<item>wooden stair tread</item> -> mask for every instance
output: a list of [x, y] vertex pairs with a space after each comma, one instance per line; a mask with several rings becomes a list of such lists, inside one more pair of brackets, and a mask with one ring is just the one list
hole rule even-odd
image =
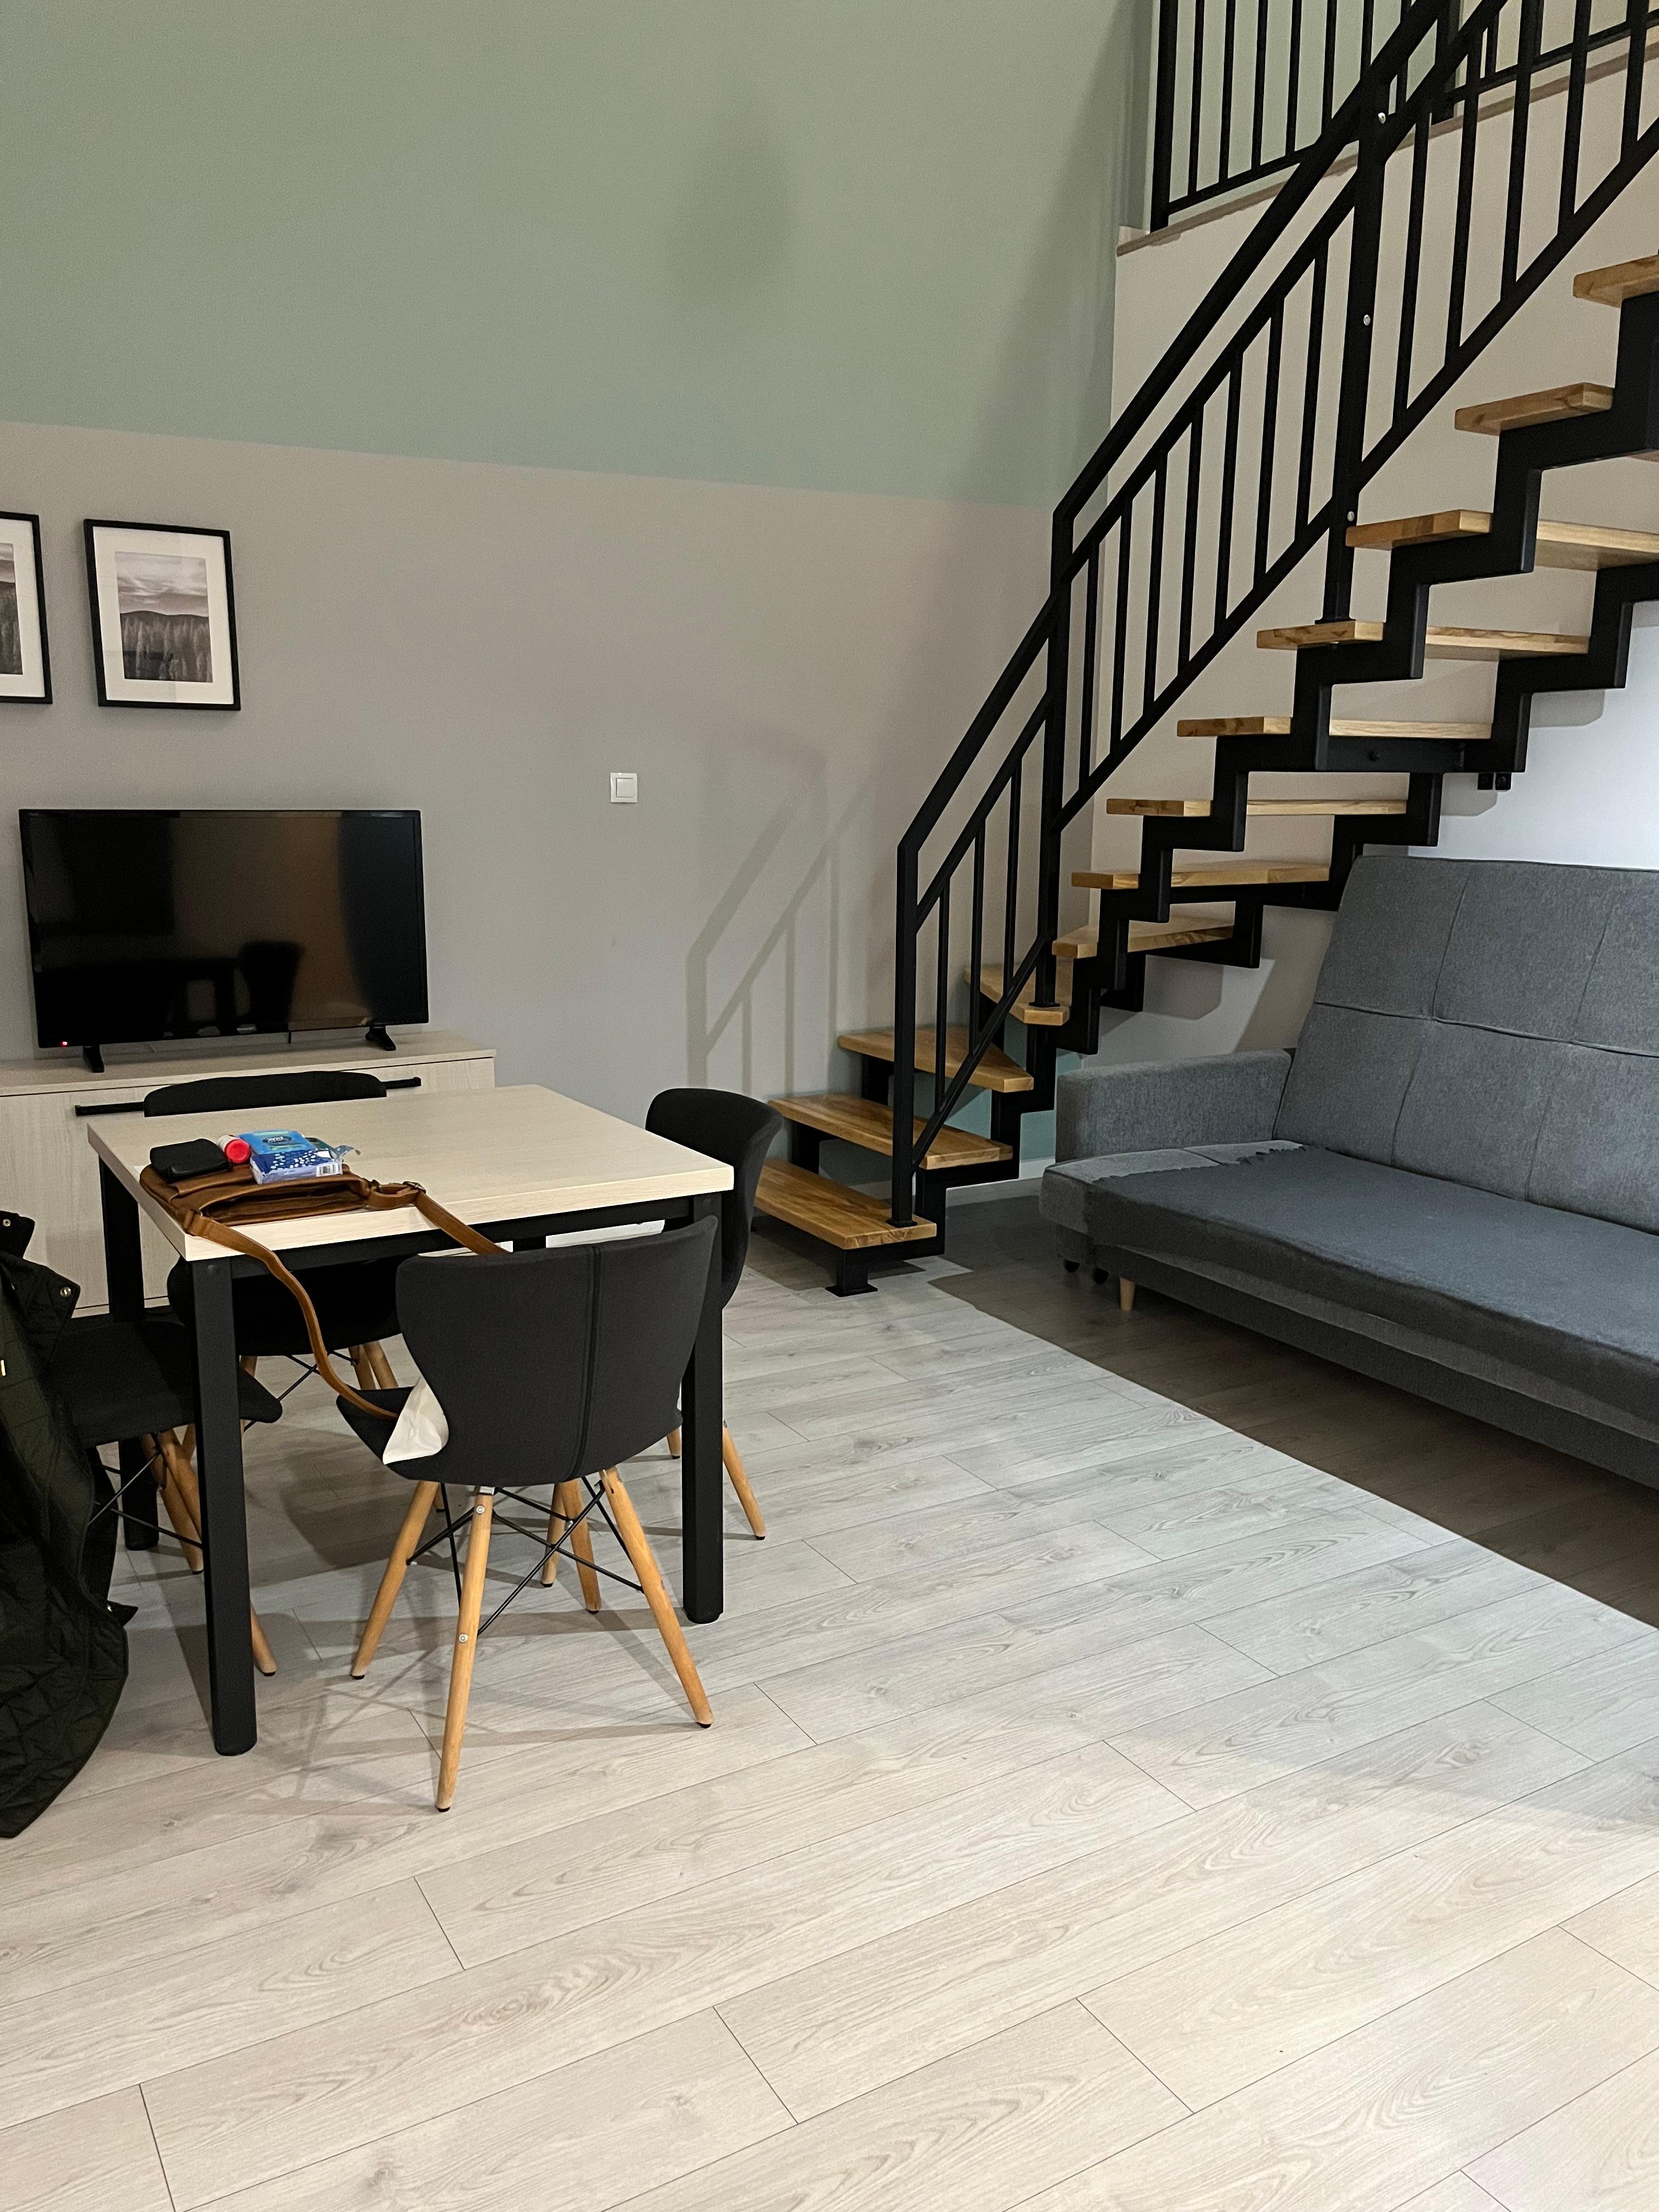
[[[1659, 561], [1659, 534], [1603, 526], [1540, 520], [1537, 528], [1534, 565], [1577, 570]], [[1390, 550], [1400, 545], [1442, 542], [1488, 534], [1491, 520], [1489, 512], [1456, 509], [1356, 526], [1346, 532], [1347, 544], [1360, 550]]]
[[[1222, 941], [1233, 936], [1236, 923], [1231, 915], [1223, 919], [1203, 908], [1172, 908], [1166, 922], [1135, 920], [1129, 924], [1127, 951], [1131, 955], [1172, 950], [1188, 945]], [[1054, 949], [1060, 959], [1088, 958], [1098, 953], [1099, 933], [1097, 926], [1089, 923], [1055, 940]]]
[[894, 1228], [888, 1218], [888, 1203], [787, 1162], [768, 1159], [762, 1167], [755, 1211], [792, 1225], [821, 1243], [845, 1251], [927, 1241], [935, 1235], [934, 1224], [918, 1218], [904, 1228]]
[[[1251, 860], [1236, 859], [1223, 862], [1209, 862], [1175, 866], [1170, 879], [1174, 888], [1196, 885], [1238, 886], [1326, 882], [1330, 873], [1328, 862], [1307, 860]], [[1120, 891], [1138, 890], [1141, 882], [1138, 870], [1121, 871], [1077, 871], [1070, 878], [1075, 887]]]
[[[1401, 799], [1333, 800], [1312, 799], [1275, 799], [1248, 802], [1246, 811], [1249, 817], [1329, 817], [1355, 816], [1401, 816], [1407, 811], [1407, 801]], [[1200, 799], [1109, 799], [1106, 811], [1112, 815], [1206, 819], [1212, 813], [1212, 801]]]
[[[773, 1098], [768, 1103], [785, 1118], [872, 1152], [891, 1157], [894, 1116], [888, 1105], [842, 1094], [813, 1094]], [[924, 1164], [929, 1170], [1001, 1163], [1012, 1158], [1012, 1146], [946, 1125], [936, 1133]], [[914, 1121], [914, 1133], [919, 1136], [925, 1121], [919, 1115]]]
[[[1589, 640], [1586, 635], [1430, 625], [1425, 636], [1427, 658], [1479, 661], [1588, 652]], [[1345, 644], [1381, 642], [1385, 625], [1380, 621], [1346, 619], [1338, 621], [1266, 629], [1257, 633], [1257, 647], [1270, 650], [1297, 650]]]
[[1574, 279], [1573, 292], [1575, 298], [1618, 307], [1626, 300], [1659, 289], [1659, 253], [1640, 258], [1579, 273]]
[[[1035, 1088], [1033, 1077], [998, 1048], [989, 1047], [968, 1079], [971, 1086], [1000, 1092], [1021, 1092]], [[837, 1040], [841, 1048], [854, 1054], [890, 1061], [895, 1059], [894, 1031], [890, 1029], [872, 1029], [841, 1034]], [[921, 1073], [935, 1073], [935, 1030], [933, 1024], [919, 1021], [915, 1042], [915, 1066]], [[947, 1030], [945, 1076], [952, 1076], [960, 1069], [969, 1044], [966, 1027], [952, 1026]]]
[[1456, 430], [1496, 436], [1509, 429], [1529, 427], [1610, 410], [1613, 401], [1613, 388], [1597, 384], [1581, 382], [1458, 408], [1454, 416]]
[[[1035, 977], [1026, 979], [1009, 1011], [1012, 1018], [1028, 1026], [1063, 1026], [1069, 1017], [1072, 998], [1071, 958], [1061, 955], [1057, 964], [1054, 1003], [1039, 1006], [1035, 1003]], [[1004, 969], [1000, 962], [981, 965], [980, 988], [982, 995], [994, 1000], [1002, 997]], [[972, 984], [971, 967], [964, 967], [964, 980]]]
[[[1387, 720], [1332, 718], [1328, 727], [1332, 738], [1370, 738], [1474, 742], [1486, 740], [1491, 733], [1487, 724], [1445, 721], [1424, 722]], [[1176, 734], [1181, 737], [1217, 738], [1291, 735], [1293, 726], [1291, 716], [1249, 716], [1245, 717], [1182, 719], [1176, 722]]]

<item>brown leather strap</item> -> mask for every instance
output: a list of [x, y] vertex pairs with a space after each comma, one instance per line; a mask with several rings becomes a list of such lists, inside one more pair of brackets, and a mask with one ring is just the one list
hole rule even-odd
[[[272, 1250], [243, 1231], [204, 1212], [190, 1210], [180, 1194], [167, 1206], [188, 1234], [225, 1246], [258, 1261], [292, 1294], [302, 1315], [312, 1353], [319, 1374], [337, 1395], [366, 1413], [391, 1421], [398, 1418], [390, 1410], [374, 1403], [343, 1381], [333, 1366], [323, 1339], [315, 1308], [303, 1284]], [[416, 1183], [392, 1186], [366, 1183], [362, 1195], [364, 1211], [386, 1211], [411, 1206], [460, 1246], [481, 1255], [502, 1256], [501, 1248], [447, 1211]], [[273, 1205], [272, 1217], [283, 1218]], [[281, 1187], [267, 1185], [273, 1192]]]

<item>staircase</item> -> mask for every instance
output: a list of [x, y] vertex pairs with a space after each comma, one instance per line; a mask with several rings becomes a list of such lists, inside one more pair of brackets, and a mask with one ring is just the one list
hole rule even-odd
[[[1024, 1117], [1052, 1107], [1059, 1054], [1097, 1050], [1101, 1008], [1139, 1010], [1148, 957], [1257, 966], [1266, 907], [1335, 907], [1354, 860], [1367, 846], [1436, 844], [1444, 776], [1466, 772], [1499, 792], [1524, 770], [1533, 697], [1623, 684], [1633, 606], [1659, 596], [1659, 533], [1555, 519], [1543, 512], [1552, 471], [1659, 453], [1659, 254], [1577, 275], [1575, 296], [1607, 309], [1613, 379], [1498, 398], [1455, 410], [1457, 431], [1496, 441], [1492, 507], [1360, 520], [1364, 488], [1659, 148], [1644, 69], [1659, 0], [1604, 17], [1575, 0], [1565, 31], [1537, 0], [1410, 6], [1056, 511], [1050, 595], [898, 848], [894, 1028], [846, 1032], [837, 1042], [860, 1068], [860, 1095], [778, 1099], [791, 1154], [763, 1172], [759, 1209], [805, 1231], [833, 1255], [839, 1293], [866, 1290], [872, 1256], [939, 1250], [951, 1188], [1018, 1176]], [[1324, 549], [1317, 618], [1257, 632], [1259, 649], [1295, 655], [1286, 713], [1177, 718], [1176, 736], [1211, 746], [1210, 798], [1103, 798], [1104, 813], [1140, 822], [1133, 869], [1067, 866], [1109, 778], [1276, 589]], [[1541, 567], [1595, 573], [1588, 635], [1431, 623], [1435, 587], [1524, 575]], [[1332, 712], [1343, 686], [1413, 684], [1436, 659], [1492, 664], [1491, 719], [1479, 722]], [[1258, 858], [1246, 850], [1254, 820], [1322, 823], [1321, 850], [1304, 859]], [[820, 1173], [825, 1136], [890, 1163], [882, 1199]], [[1352, 611], [1356, 551], [1387, 553], [1387, 599], [1377, 617]], [[1291, 773], [1323, 784], [1319, 796], [1252, 796], [1253, 776]], [[949, 1120], [977, 1091], [988, 1094], [988, 1135]], [[1066, 878], [1096, 905], [1092, 923], [1064, 927]], [[1344, 795], [1353, 777], [1399, 780], [1390, 796]]]

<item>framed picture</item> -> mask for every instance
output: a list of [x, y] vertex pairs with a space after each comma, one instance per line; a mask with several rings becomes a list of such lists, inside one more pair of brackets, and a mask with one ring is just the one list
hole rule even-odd
[[88, 520], [84, 525], [99, 703], [106, 706], [235, 709], [240, 704], [230, 543], [227, 531]]
[[40, 524], [38, 515], [0, 513], [0, 699], [45, 704], [52, 700]]

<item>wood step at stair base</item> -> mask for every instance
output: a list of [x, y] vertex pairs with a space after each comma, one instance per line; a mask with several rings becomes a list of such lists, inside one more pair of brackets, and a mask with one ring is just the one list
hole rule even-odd
[[[1589, 636], [1431, 625], [1425, 634], [1425, 657], [1437, 659], [1486, 662], [1510, 659], [1586, 653], [1589, 648]], [[1257, 633], [1256, 643], [1261, 649], [1297, 651], [1353, 643], [1381, 643], [1385, 624], [1380, 621], [1344, 619], [1336, 621], [1265, 629]]]
[[[1133, 921], [1128, 928], [1127, 951], [1130, 956], [1176, 951], [1186, 945], [1223, 941], [1234, 936], [1236, 924], [1231, 910], [1224, 914], [1202, 908], [1172, 908], [1167, 921]], [[1097, 957], [1100, 934], [1097, 925], [1089, 923], [1055, 940], [1054, 951], [1061, 961]]]
[[849, 1188], [822, 1176], [786, 1162], [768, 1159], [762, 1170], [756, 1204], [757, 1213], [787, 1223], [818, 1242], [841, 1251], [865, 1251], [931, 1241], [937, 1232], [934, 1223], [920, 1219], [896, 1229], [889, 1218], [888, 1200]]
[[[884, 1104], [843, 1094], [815, 1094], [772, 1098], [768, 1103], [785, 1119], [867, 1151], [891, 1157], [893, 1123], [891, 1109]], [[995, 1164], [1012, 1158], [1012, 1146], [947, 1125], [936, 1133], [923, 1164], [928, 1171]], [[920, 1136], [925, 1122], [919, 1115], [913, 1123], [915, 1135]]]
[[[998, 1092], [1023, 1092], [1035, 1088], [1034, 1077], [996, 1047], [988, 1047], [968, 1078], [970, 1086]], [[843, 1033], [837, 1037], [838, 1047], [852, 1054], [892, 1062], [896, 1057], [894, 1030], [890, 1029], [872, 1029]], [[921, 1073], [936, 1074], [936, 1030], [933, 1023], [918, 1018], [915, 1065]], [[958, 1072], [970, 1046], [967, 1028], [954, 1025], [947, 1030], [945, 1073], [948, 1079]]]
[[[1332, 818], [1351, 817], [1404, 816], [1408, 803], [1402, 798], [1341, 800], [1300, 799], [1249, 801], [1245, 811], [1249, 817]], [[1191, 819], [1209, 818], [1213, 803], [1203, 799], [1109, 799], [1106, 811], [1109, 815]]]
[[[1370, 718], [1333, 718], [1328, 726], [1331, 738], [1478, 742], [1490, 738], [1489, 724], [1457, 721], [1409, 721]], [[1256, 715], [1237, 717], [1184, 718], [1176, 722], [1177, 737], [1212, 738], [1289, 736], [1294, 732], [1291, 716]]]
[[[1583, 571], [1659, 561], [1659, 535], [1606, 526], [1540, 520], [1537, 526], [1534, 566]], [[1347, 531], [1347, 544], [1355, 549], [1391, 550], [1398, 547], [1479, 538], [1490, 533], [1490, 512], [1455, 509], [1357, 526]]]
[[[1176, 867], [1171, 873], [1171, 887], [1214, 886], [1218, 888], [1323, 883], [1329, 880], [1330, 869], [1328, 862], [1285, 860], [1212, 863]], [[1071, 878], [1073, 887], [1121, 892], [1140, 889], [1139, 871], [1075, 871]]]
[[1638, 258], [1580, 273], [1574, 278], [1573, 296], [1577, 299], [1618, 308], [1627, 300], [1659, 290], [1659, 254]]
[[1453, 421], [1456, 430], [1489, 435], [1500, 435], [1506, 430], [1537, 426], [1580, 416], [1609, 411], [1613, 403], [1613, 390], [1602, 385], [1581, 382], [1462, 407], [1456, 410]]

